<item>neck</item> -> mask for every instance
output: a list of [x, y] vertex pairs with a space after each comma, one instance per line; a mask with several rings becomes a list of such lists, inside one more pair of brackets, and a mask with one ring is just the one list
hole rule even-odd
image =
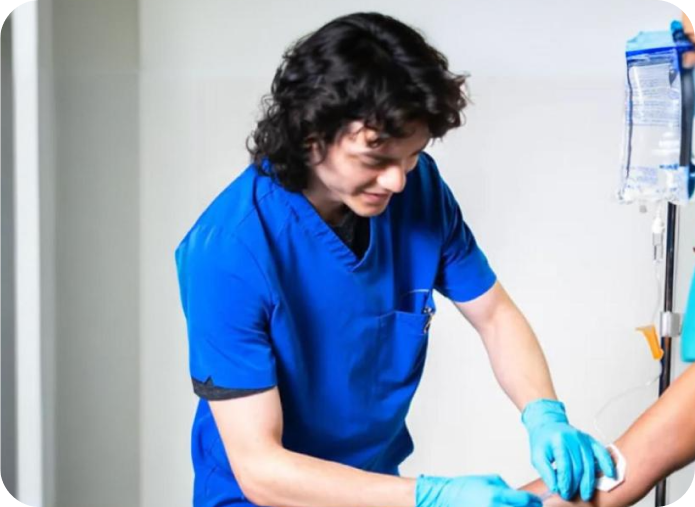
[[347, 207], [343, 202], [332, 199], [327, 188], [316, 181], [312, 181], [307, 188], [302, 191], [304, 195], [316, 210], [324, 221], [331, 225], [338, 224], [348, 211]]

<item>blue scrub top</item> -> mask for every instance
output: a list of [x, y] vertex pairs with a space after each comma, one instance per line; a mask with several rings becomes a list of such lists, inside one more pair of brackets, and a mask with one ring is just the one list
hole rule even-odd
[[[215, 386], [233, 389], [253, 389], [278, 386], [284, 417], [283, 446], [289, 450], [375, 472], [398, 474], [398, 466], [413, 450], [413, 443], [404, 421], [422, 373], [426, 354], [430, 314], [435, 312], [432, 289], [459, 303], [473, 299], [488, 291], [497, 279], [463, 219], [454, 196], [441, 177], [432, 157], [422, 152], [416, 168], [408, 174], [404, 192], [394, 195], [383, 214], [370, 218], [370, 244], [361, 260], [345, 245], [302, 194], [286, 191], [273, 178], [259, 174], [251, 165], [212, 202], [175, 250], [182, 304], [187, 321], [191, 377], [201, 382], [211, 380]], [[202, 507], [229, 503], [248, 503], [235, 480], [207, 401], [200, 399], [192, 431], [192, 455], [195, 474], [194, 505]]]

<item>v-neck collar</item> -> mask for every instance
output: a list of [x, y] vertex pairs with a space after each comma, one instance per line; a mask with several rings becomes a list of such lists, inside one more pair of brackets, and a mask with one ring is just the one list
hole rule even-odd
[[340, 238], [327, 222], [321, 216], [304, 194], [300, 192], [290, 192], [281, 187], [281, 191], [290, 206], [298, 216], [300, 225], [308, 232], [320, 240], [334, 257], [350, 271], [354, 271], [365, 265], [373, 254], [375, 246], [376, 224], [377, 217], [369, 217], [369, 243], [367, 249], [360, 259]]

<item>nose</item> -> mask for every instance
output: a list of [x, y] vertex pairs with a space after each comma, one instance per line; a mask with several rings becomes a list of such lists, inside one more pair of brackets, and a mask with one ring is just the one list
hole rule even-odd
[[378, 182], [381, 187], [393, 193], [400, 193], [404, 189], [406, 182], [406, 171], [405, 167], [399, 164], [392, 164], [382, 171], [377, 179]]

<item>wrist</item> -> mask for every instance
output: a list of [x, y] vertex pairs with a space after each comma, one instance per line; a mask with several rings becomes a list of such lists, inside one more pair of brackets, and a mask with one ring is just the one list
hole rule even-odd
[[568, 423], [565, 405], [561, 402], [557, 400], [547, 399], [541, 398], [528, 403], [522, 412], [521, 417], [522, 422], [529, 432], [539, 426], [549, 423]]
[[400, 498], [403, 500], [399, 504], [405, 507], [417, 507], [416, 486], [416, 478], [402, 478], [402, 484]]
[[439, 493], [446, 482], [448, 482], [448, 478], [442, 477], [419, 475], [415, 483], [414, 489], [415, 507], [430, 507], [436, 504]]

